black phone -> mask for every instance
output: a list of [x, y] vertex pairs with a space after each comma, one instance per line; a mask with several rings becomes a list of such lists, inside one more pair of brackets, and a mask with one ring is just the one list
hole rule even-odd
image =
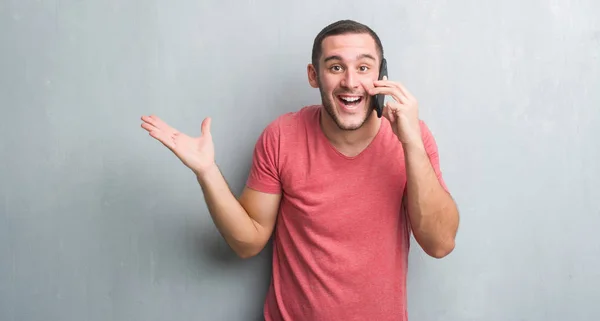
[[[380, 118], [382, 117], [383, 110], [385, 98], [385, 95], [379, 94], [372, 96], [372, 102], [373, 106], [377, 113], [377, 117]], [[387, 62], [385, 58], [383, 58], [380, 67], [379, 75], [378, 80], [382, 80], [384, 76], [388, 76], [387, 66]]]

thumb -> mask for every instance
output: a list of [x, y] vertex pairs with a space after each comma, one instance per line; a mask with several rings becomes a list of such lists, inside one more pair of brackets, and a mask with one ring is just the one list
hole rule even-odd
[[203, 136], [210, 135], [210, 131], [211, 119], [212, 118], [208, 117], [204, 119], [201, 126], [201, 132]]

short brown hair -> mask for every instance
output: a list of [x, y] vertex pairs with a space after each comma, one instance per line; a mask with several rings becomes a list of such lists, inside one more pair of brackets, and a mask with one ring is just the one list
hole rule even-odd
[[351, 34], [368, 33], [375, 41], [380, 60], [383, 58], [383, 47], [380, 39], [376, 33], [369, 27], [361, 23], [351, 20], [339, 20], [327, 26], [321, 30], [314, 40], [312, 51], [312, 63], [318, 71], [318, 65], [319, 59], [322, 53], [322, 43], [325, 38], [329, 36], [347, 34]]

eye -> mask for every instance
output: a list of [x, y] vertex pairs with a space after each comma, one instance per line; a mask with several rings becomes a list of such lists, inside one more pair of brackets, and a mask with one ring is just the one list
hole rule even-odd
[[330, 70], [334, 72], [338, 72], [342, 70], [342, 67], [338, 65], [334, 65], [330, 67]]
[[368, 71], [369, 67], [367, 66], [362, 66], [358, 69], [360, 69], [360, 71], [364, 72]]

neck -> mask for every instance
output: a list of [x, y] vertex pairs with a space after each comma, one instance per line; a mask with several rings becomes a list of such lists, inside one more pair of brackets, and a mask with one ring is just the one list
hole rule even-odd
[[330, 142], [338, 151], [347, 156], [353, 156], [357, 155], [365, 149], [372, 141], [377, 134], [381, 125], [381, 119], [377, 118], [374, 112], [370, 115], [363, 125], [359, 129], [353, 130], [343, 130], [339, 128], [335, 122], [327, 112], [323, 111], [320, 114], [320, 122], [321, 128], [324, 134]]

